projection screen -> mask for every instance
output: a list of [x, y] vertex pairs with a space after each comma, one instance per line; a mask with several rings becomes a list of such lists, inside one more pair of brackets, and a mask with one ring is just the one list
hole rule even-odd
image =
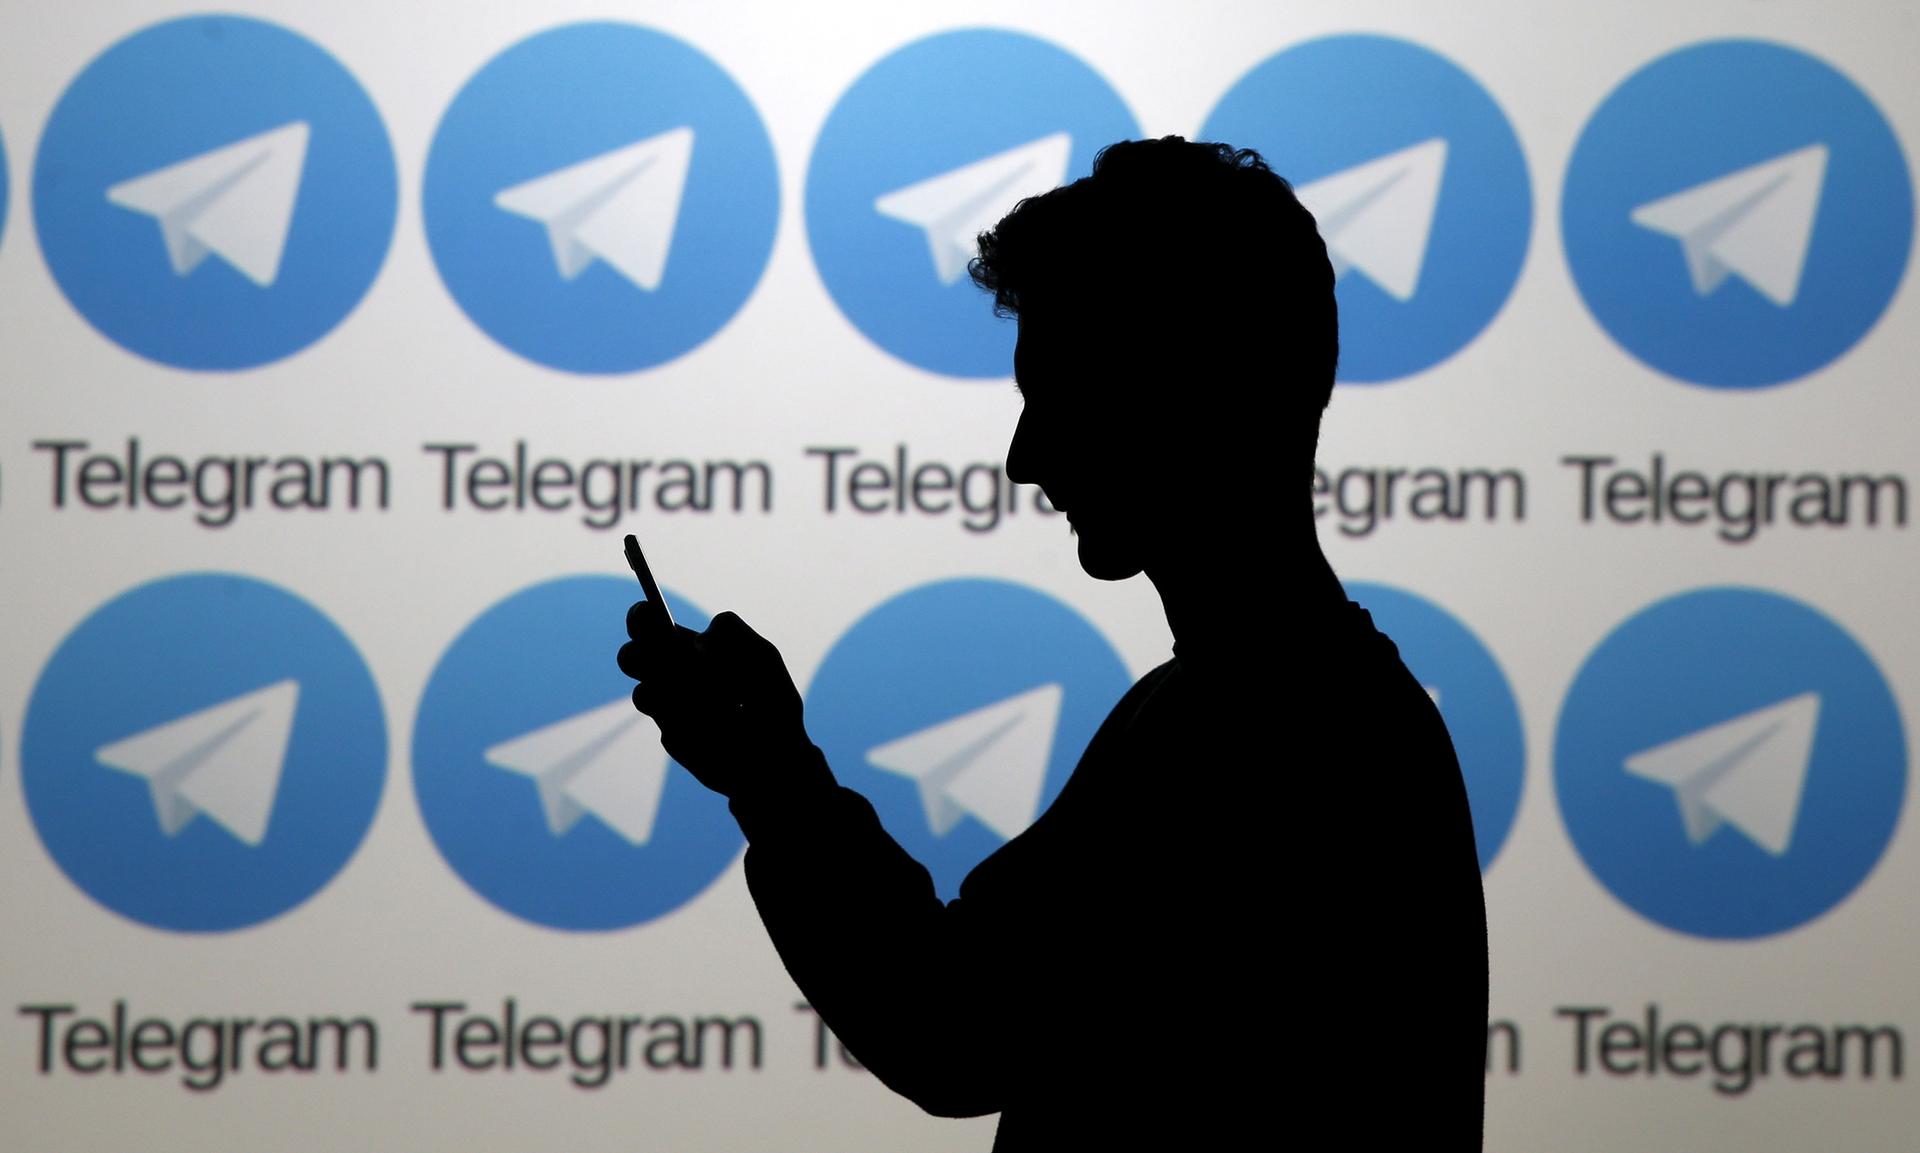
[[[1920, 1117], [1903, 1044], [1920, 1020], [1919, 848], [1904, 821], [1920, 653], [1911, 522], [1920, 320], [1910, 281], [1920, 21], [1898, 2], [1366, 3], [237, 3], [217, 12], [146, 0], [57, 6], [11, 1], [0, 48], [0, 878], [4, 1140], [19, 1150], [984, 1150], [994, 1121], [928, 1118], [861, 1070], [804, 1004], [758, 925], [725, 806], [667, 760], [612, 660], [633, 586], [618, 541], [639, 533], [683, 623], [734, 609], [783, 647], [818, 743], [945, 892], [1056, 793], [1105, 709], [1170, 649], [1152, 587], [1083, 576], [1063, 516], [1005, 474], [1013, 330], [964, 275], [974, 233], [1020, 197], [1085, 173], [1102, 144], [1165, 133], [1259, 148], [1316, 212], [1338, 270], [1344, 356], [1309, 495], [1328, 556], [1434, 697], [1454, 734], [1474, 807], [1491, 929], [1487, 1150], [1912, 1150]], [[1145, 988], [1129, 1004], [1141, 1062], [1194, 1062], [1182, 989]], [[1423, 1005], [1406, 1002], [1356, 1078], [1378, 1085], [1382, 1109], [1423, 1069]], [[1316, 1047], [1284, 1024], [1299, 989], [1281, 964], [1248, 1019], [1278, 1051]], [[1167, 790], [1213, 787], [1223, 774], [1368, 771], [1332, 761], [1166, 766]], [[951, 775], [979, 770], [1024, 804], [983, 807]], [[1274, 466], [1273, 516], [1300, 515], [1305, 481]], [[1366, 811], [1312, 814], [1371, 850]], [[1338, 1118], [1327, 1144], [1366, 1149], [1367, 1118]], [[1169, 404], [1221, 403], [1199, 382], [1169, 382]], [[1314, 1107], [1274, 1084], [1276, 1123]]]

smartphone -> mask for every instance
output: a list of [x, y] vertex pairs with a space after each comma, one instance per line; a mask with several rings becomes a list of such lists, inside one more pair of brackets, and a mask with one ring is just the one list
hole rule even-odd
[[670, 634], [674, 625], [671, 613], [644, 557], [636, 537], [632, 533], [624, 537], [624, 552], [626, 560], [639, 582], [645, 595], [645, 603], [650, 606], [649, 611], [655, 614], [656, 622], [664, 626], [664, 631]]

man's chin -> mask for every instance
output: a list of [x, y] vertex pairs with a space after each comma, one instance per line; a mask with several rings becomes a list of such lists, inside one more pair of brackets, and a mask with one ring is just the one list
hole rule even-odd
[[1085, 533], [1076, 533], [1078, 558], [1083, 571], [1093, 578], [1108, 581], [1125, 580], [1139, 574], [1144, 567], [1131, 551], [1105, 547], [1095, 539], [1090, 539]]

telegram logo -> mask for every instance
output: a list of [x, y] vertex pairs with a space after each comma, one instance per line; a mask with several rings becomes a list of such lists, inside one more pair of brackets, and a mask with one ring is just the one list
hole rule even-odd
[[692, 154], [693, 130], [683, 126], [502, 191], [495, 198], [496, 207], [544, 224], [560, 278], [572, 281], [599, 259], [639, 289], [651, 291], [660, 287]]
[[1699, 386], [1741, 389], [1779, 385], [1816, 371], [1848, 351], [1879, 320], [1901, 279], [1912, 244], [1913, 206], [1909, 173], [1896, 136], [1870, 99], [1840, 72], [1801, 51], [1759, 41], [1716, 41], [1684, 48], [1657, 59], [1628, 78], [1597, 108], [1574, 149], [1565, 181], [1561, 221], [1569, 266], [1586, 305], [1614, 341], [1655, 370]]
[[1688, 734], [1626, 758], [1626, 772], [1670, 787], [1673, 791], [1689, 841], [1696, 846], [1709, 838], [1723, 823], [1729, 823], [1776, 858], [1787, 853], [1798, 814], [1820, 710], [1821, 695], [1809, 692]]
[[1786, 931], [1816, 918], [1844, 900], [1872, 871], [1893, 835], [1907, 791], [1907, 751], [1897, 704], [1874, 662], [1853, 638], [1821, 613], [1787, 597], [1751, 589], [1711, 587], [1658, 602], [1621, 624], [1591, 653], [1568, 691], [1555, 740], [1555, 779], [1563, 821], [1576, 848], [1597, 879], [1624, 904], [1664, 927], [1703, 938], [1749, 939]]
[[634, 847], [649, 843], [669, 767], [657, 727], [634, 709], [628, 698], [566, 718], [484, 750], [486, 763], [533, 779], [550, 834], [565, 836], [582, 817], [591, 814]]
[[926, 585], [898, 595], [862, 617], [828, 652], [807, 691], [807, 727], [841, 783], [869, 797], [889, 833], [930, 871], [943, 900], [957, 896], [961, 880], [981, 859], [1026, 828], [1058, 794], [1097, 727], [1134, 680], [1108, 641], [1069, 606], [1033, 589], [993, 579], [958, 579]]
[[1062, 131], [881, 196], [873, 204], [876, 212], [914, 227], [925, 235], [938, 282], [946, 286], [960, 281], [977, 250], [977, 237], [1010, 211], [1026, 190], [1053, 188], [1064, 182], [1071, 161], [1072, 136]]
[[1340, 35], [1307, 42], [1274, 55], [1243, 76], [1222, 98], [1201, 129], [1201, 138], [1256, 149], [1289, 181], [1317, 221], [1335, 272], [1341, 331], [1340, 382], [1388, 382], [1425, 370], [1453, 355], [1483, 331], [1502, 307], [1517, 280], [1529, 241], [1532, 201], [1525, 160], [1512, 128], [1490, 94], [1455, 63], [1414, 43], [1375, 35]]
[[54, 862], [91, 898], [121, 915], [154, 927], [182, 931], [221, 931], [256, 925], [294, 908], [328, 883], [352, 856], [370, 825], [384, 785], [388, 750], [382, 705], [370, 674], [348, 637], [310, 604], [277, 586], [234, 575], [195, 574], [168, 578], [134, 588], [95, 611], [62, 641], [33, 689], [21, 742], [22, 784], [33, 825]]
[[456, 96], [437, 129], [427, 158], [423, 195], [426, 231], [434, 261], [449, 292], [474, 323], [511, 352], [549, 367], [577, 373], [625, 373], [664, 364], [705, 342], [734, 316], [757, 285], [771, 252], [778, 215], [778, 180], [771, 140], [747, 96], [717, 64], [684, 41], [641, 27], [613, 22], [566, 25], [519, 41], [484, 66]]
[[[628, 606], [642, 596], [631, 579], [591, 576], [552, 580], [516, 593], [484, 612], [448, 647], [431, 676], [420, 703], [413, 740], [413, 778], [420, 811], [436, 848], [465, 883], [489, 903], [528, 922], [563, 930], [611, 930], [637, 925], [670, 913], [700, 894], [730, 865], [745, 843], [724, 801], [670, 763], [653, 722], [630, 705], [632, 683], [614, 664]], [[704, 629], [706, 616], [668, 591], [674, 617], [689, 628]]]
[[148, 783], [160, 827], [167, 836], [177, 836], [193, 818], [203, 813], [249, 847], [262, 844], [275, 800], [299, 695], [299, 682], [289, 679], [144, 731], [96, 750], [95, 758], [101, 765], [137, 776]]
[[175, 275], [186, 277], [211, 253], [216, 253], [238, 272], [262, 288], [271, 287], [277, 277], [305, 160], [310, 129], [306, 122], [295, 122], [106, 189], [109, 203], [155, 218]]
[[233, 16], [200, 16], [158, 24], [118, 42], [90, 63], [60, 97], [40, 141], [33, 174], [34, 215], [47, 265], [69, 301], [99, 331], [131, 352], [166, 365], [195, 370], [238, 370], [278, 361], [323, 337], [357, 305], [377, 275], [391, 241], [397, 201], [395, 161], [380, 116], [353, 76], [321, 48], [278, 25]]
[[937, 34], [906, 45], [872, 66], [841, 97], [821, 130], [807, 176], [805, 214], [815, 266], [839, 309], [868, 339], [902, 361], [944, 376], [1002, 379], [1010, 375], [1015, 325], [992, 314], [992, 301], [966, 276], [966, 264], [977, 254], [976, 239], [1023, 199], [1085, 175], [1102, 146], [1140, 135], [1131, 113], [1103, 77], [1079, 59], [1051, 43], [1011, 31], [969, 30]]
[[936, 837], [946, 837], [965, 815], [975, 817], [1004, 841], [1018, 834], [1037, 816], [1058, 724], [1063, 685], [1050, 683], [925, 728], [868, 751], [866, 759], [869, 766], [916, 781], [928, 826]]
[[1447, 155], [1447, 140], [1436, 137], [1298, 187], [1297, 195], [1319, 223], [1337, 282], [1355, 272], [1399, 302], [1408, 302], [1415, 295], [1424, 266]]
[[1797, 296], [1829, 155], [1825, 145], [1813, 145], [1640, 206], [1629, 215], [1634, 224], [1678, 240], [1696, 296], [1710, 296], [1733, 274], [1781, 308], [1790, 307]]
[[1481, 870], [1485, 873], [1500, 852], [1514, 824], [1525, 782], [1525, 746], [1518, 707], [1505, 675], [1486, 646], [1460, 621], [1434, 603], [1398, 588], [1362, 582], [1347, 582], [1348, 596], [1368, 611], [1378, 629], [1392, 639], [1405, 663], [1439, 709], [1450, 733], [1468, 792]]

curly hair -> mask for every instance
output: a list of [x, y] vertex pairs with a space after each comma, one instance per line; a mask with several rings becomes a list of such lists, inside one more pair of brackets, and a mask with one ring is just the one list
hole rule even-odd
[[1334, 274], [1314, 220], [1287, 183], [1255, 150], [1170, 137], [1114, 143], [1099, 152], [1088, 177], [1021, 201], [989, 231], [978, 236], [978, 256], [968, 265], [972, 281], [993, 295], [995, 313], [1011, 317], [1060, 310], [1101, 317], [1130, 338], [1206, 343], [1232, 356], [1253, 356], [1288, 366], [1287, 395], [1316, 415], [1330, 399], [1338, 353]]

